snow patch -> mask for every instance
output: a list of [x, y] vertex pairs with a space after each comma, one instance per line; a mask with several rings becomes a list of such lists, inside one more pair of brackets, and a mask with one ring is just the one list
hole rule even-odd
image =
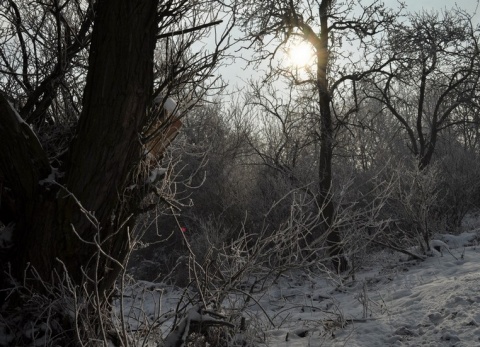
[[[165, 101], [163, 107], [169, 114], [174, 114], [177, 108], [177, 104], [172, 98], [168, 97]], [[160, 94], [154, 99], [154, 104], [158, 105], [162, 103], [164, 99], [164, 95]]]
[[167, 98], [166, 102], [165, 100], [164, 108], [171, 114], [173, 114], [177, 107], [177, 103], [171, 98]]
[[445, 234], [439, 235], [439, 239], [440, 239], [446, 243], [449, 247], [453, 248], [457, 248], [469, 246], [473, 245], [477, 239], [477, 233], [475, 232], [466, 232], [459, 235]]
[[[11, 102], [7, 100], [7, 104], [8, 103], [10, 108], [13, 112], [16, 118], [18, 123], [27, 127], [30, 129], [30, 134], [34, 136], [39, 144], [41, 143], [38, 138], [34, 130], [33, 131], [33, 126], [26, 123], [15, 108]], [[24, 137], [28, 140], [29, 138], [29, 134], [26, 134], [23, 130], [22, 132]]]
[[39, 181], [39, 185], [44, 186], [42, 185], [56, 183], [56, 179], [63, 176], [63, 173], [60, 173], [57, 168], [55, 168], [51, 167], [51, 172], [48, 177], [44, 179]]
[[165, 168], [156, 168], [152, 170], [147, 180], [146, 181], [147, 184], [152, 184], [156, 182], [162, 178], [165, 174], [167, 171], [167, 169]]

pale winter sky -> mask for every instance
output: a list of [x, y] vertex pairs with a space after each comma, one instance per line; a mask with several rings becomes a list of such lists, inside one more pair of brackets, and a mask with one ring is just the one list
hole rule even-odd
[[[419, 12], [423, 10], [429, 11], [434, 10], [452, 9], [456, 6], [467, 11], [470, 14], [475, 14], [473, 18], [474, 23], [479, 24], [480, 22], [480, 9], [479, 0], [459, 0], [455, 1], [447, 0], [400, 0], [406, 4], [406, 12]], [[246, 80], [261, 74], [250, 68], [246, 68], [244, 63], [238, 60], [237, 62], [221, 70], [220, 72], [229, 83], [231, 88], [235, 86], [240, 87], [244, 86]], [[385, 6], [394, 8], [398, 7], [398, 0], [384, 0]]]

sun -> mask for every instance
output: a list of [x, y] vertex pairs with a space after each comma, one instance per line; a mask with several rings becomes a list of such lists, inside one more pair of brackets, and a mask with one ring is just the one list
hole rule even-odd
[[313, 62], [314, 56], [314, 51], [310, 44], [306, 42], [296, 42], [291, 44], [287, 50], [288, 54], [288, 59], [290, 63], [293, 67], [305, 67], [309, 65]]

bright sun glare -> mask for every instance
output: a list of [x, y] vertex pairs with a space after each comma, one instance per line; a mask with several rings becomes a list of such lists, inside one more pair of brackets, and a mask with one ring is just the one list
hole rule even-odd
[[292, 44], [288, 51], [289, 60], [291, 65], [295, 67], [305, 67], [313, 61], [314, 53], [313, 49], [312, 49], [311, 45], [305, 42], [300, 42], [298, 43]]

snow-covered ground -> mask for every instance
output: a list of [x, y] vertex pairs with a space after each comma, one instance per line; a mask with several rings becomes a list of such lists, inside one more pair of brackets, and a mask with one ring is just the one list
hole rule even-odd
[[[259, 346], [312, 346], [363, 346], [367, 347], [382, 346], [480, 346], [480, 247], [476, 246], [476, 232], [469, 232], [460, 236], [438, 235], [438, 244], [448, 244], [450, 251], [444, 249], [423, 261], [409, 261], [406, 256], [385, 251], [371, 256], [371, 261], [356, 273], [355, 281], [349, 280], [340, 286], [334, 279], [317, 276], [294, 273], [283, 276], [265, 292], [256, 296], [243, 313], [252, 328], [249, 339]], [[140, 305], [138, 309], [127, 309], [136, 316], [145, 315], [154, 318], [161, 311], [164, 337], [172, 320], [167, 317], [174, 311], [182, 293], [174, 288], [142, 282], [132, 292], [137, 299], [127, 299], [125, 307]]]
[[[432, 257], [421, 263], [399, 263], [394, 267], [379, 267], [363, 273], [356, 283], [343, 288], [344, 292], [328, 290], [321, 280], [317, 281], [309, 288], [302, 286], [294, 288], [298, 294], [295, 299], [299, 305], [303, 296], [304, 303], [320, 309], [326, 309], [334, 305], [338, 310], [339, 315], [336, 320], [325, 321], [324, 314], [303, 309], [292, 312], [291, 318], [281, 327], [270, 331], [268, 344], [274, 346], [433, 346], [480, 346], [480, 275], [479, 271], [480, 257], [480, 248], [469, 247], [461, 258], [463, 251], [458, 249], [452, 251], [459, 260], [454, 259], [450, 254]], [[295, 336], [295, 329], [309, 329], [309, 333], [303, 338]]]
[[[287, 347], [346, 346], [353, 347], [398, 346], [467, 347], [480, 345], [480, 248], [478, 244], [480, 228], [458, 236], [448, 235], [436, 235], [433, 245], [441, 246], [441, 252], [436, 252], [424, 261], [409, 260], [406, 255], [384, 251], [368, 254], [368, 260], [355, 274], [355, 279], [350, 278], [339, 281], [324, 274], [308, 274], [297, 271], [283, 275], [265, 290], [254, 295], [245, 304], [245, 299], [249, 297], [240, 291], [230, 294], [222, 305], [227, 316], [233, 306], [243, 307], [242, 315], [248, 328], [244, 333], [236, 335], [238, 343], [231, 346], [270, 346]], [[188, 306], [184, 306], [186, 292], [177, 287], [143, 281], [139, 281], [124, 289], [122, 306], [117, 300], [115, 314], [120, 331], [124, 322], [128, 326], [125, 332], [130, 331], [132, 346], [160, 346], [171, 330], [177, 310], [188, 312]], [[8, 324], [0, 323], [0, 346], [12, 345], [13, 337], [7, 328]], [[44, 346], [46, 342], [38, 338], [33, 345]], [[199, 317], [198, 313], [190, 310], [190, 317]]]

